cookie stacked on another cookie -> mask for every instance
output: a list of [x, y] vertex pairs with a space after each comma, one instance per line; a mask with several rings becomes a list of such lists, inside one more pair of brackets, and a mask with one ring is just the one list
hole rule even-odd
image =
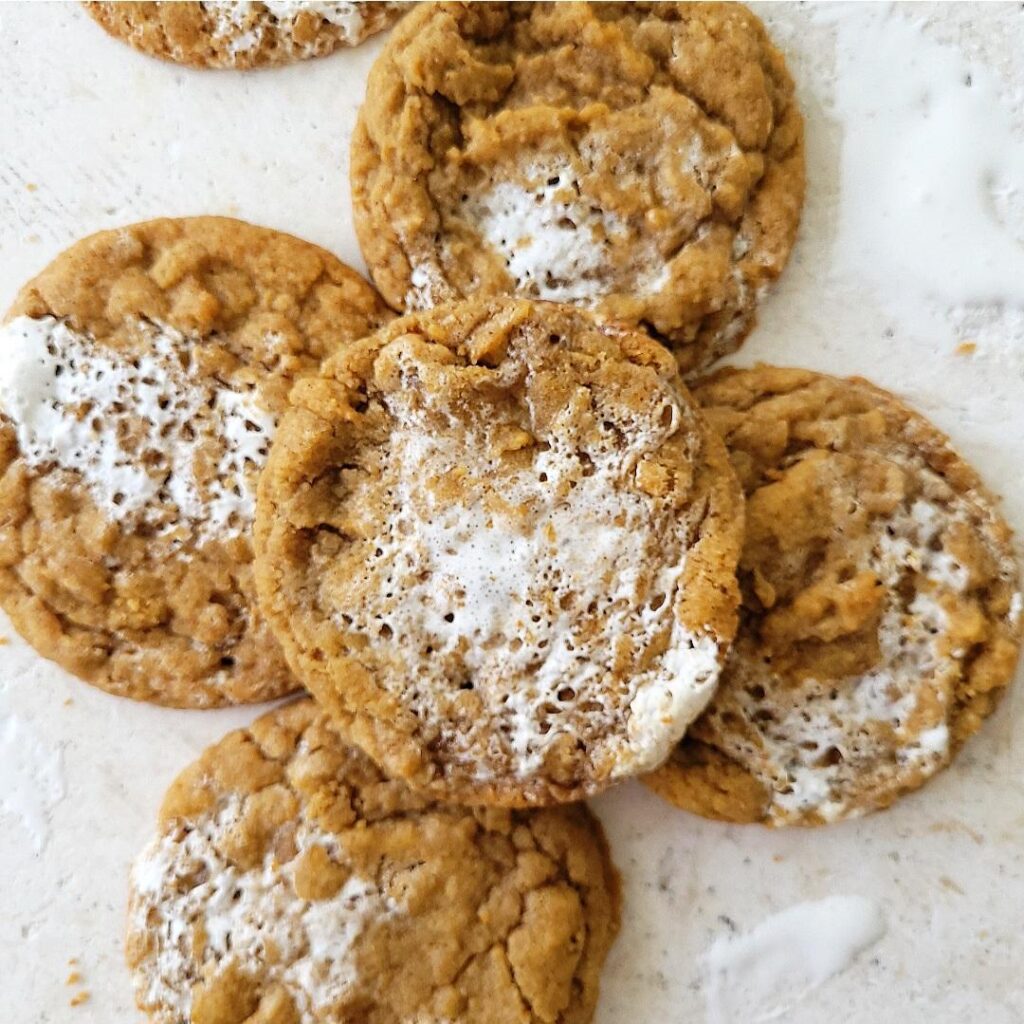
[[739, 3], [438, 3], [421, 5], [398, 26], [372, 69], [351, 152], [352, 193], [360, 245], [378, 288], [395, 309], [416, 310], [463, 297], [507, 293], [583, 305], [614, 321], [649, 329], [672, 348], [686, 374], [737, 348], [752, 326], [760, 293], [781, 273], [796, 235], [804, 193], [803, 127], [785, 62], [756, 17]]
[[371, 0], [317, 0], [311, 3], [292, 0], [205, 0], [102, 2], [84, 2], [87, 12], [111, 35], [152, 56], [198, 68], [249, 68], [283, 64], [326, 55], [339, 47], [354, 46], [391, 25], [409, 4]]
[[41, 652], [78, 676], [113, 693], [175, 706], [200, 707], [267, 700], [298, 688], [254, 602], [251, 537], [255, 483], [291, 386], [342, 344], [377, 328], [389, 315], [372, 288], [331, 254], [296, 238], [223, 217], [155, 221], [100, 233], [73, 246], [23, 289], [0, 329], [0, 603], [20, 633]]
[[257, 581], [262, 605], [295, 671], [353, 740], [389, 772], [442, 799], [519, 806], [576, 800], [658, 765], [709, 699], [736, 624], [735, 570], [742, 532], [742, 501], [723, 446], [697, 411], [665, 349], [641, 333], [606, 327], [573, 307], [500, 297], [463, 303], [403, 318], [327, 360], [320, 375], [296, 386], [260, 485], [256, 533]]
[[654, 790], [680, 806], [721, 820], [808, 825], [824, 824], [887, 806], [944, 768], [995, 707], [1014, 674], [1020, 648], [1021, 587], [1009, 531], [990, 492], [935, 428], [892, 396], [864, 381], [762, 366], [749, 370], [724, 370], [699, 383], [694, 395], [725, 440], [747, 496], [747, 528], [739, 574], [743, 595], [740, 627], [713, 700], [665, 766], [646, 780]]

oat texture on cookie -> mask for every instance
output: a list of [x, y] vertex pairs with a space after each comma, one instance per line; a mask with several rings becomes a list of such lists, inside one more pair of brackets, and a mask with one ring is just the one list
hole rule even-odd
[[747, 533], [740, 565], [742, 600], [739, 630], [714, 699], [663, 769], [648, 779], [655, 790], [681, 806], [712, 817], [777, 825], [818, 825], [880, 809], [923, 783], [946, 765], [992, 711], [1012, 677], [1018, 656], [1021, 597], [1010, 535], [993, 498], [940, 432], [891, 395], [863, 381], [763, 366], [748, 371], [722, 371], [696, 386], [695, 395], [726, 443], [747, 497]]
[[312, 700], [303, 700], [271, 713], [212, 747], [174, 783], [164, 802], [157, 836], [138, 859], [132, 874], [127, 955], [140, 1007], [154, 1024], [312, 1024], [353, 1020], [369, 1024], [584, 1024], [593, 1017], [601, 966], [619, 925], [618, 881], [598, 822], [582, 807], [527, 811], [475, 810], [437, 804], [384, 777], [365, 755], [344, 743]]
[[736, 622], [735, 570], [742, 526], [741, 498], [723, 446], [699, 415], [667, 351], [643, 334], [603, 326], [573, 307], [508, 298], [468, 302], [404, 318], [326, 361], [322, 375], [295, 388], [261, 481], [257, 513], [257, 580], [261, 601], [294, 669], [352, 738], [391, 773], [444, 798], [515, 805], [575, 799], [658, 765], [709, 698]]
[[290, 386], [340, 345], [376, 328], [388, 318], [385, 308], [371, 287], [327, 252], [289, 236], [220, 217], [154, 221], [95, 235], [70, 248], [23, 289], [0, 328], [0, 602], [20, 633], [42, 654], [112, 693], [178, 706], [200, 707], [268, 699], [298, 687], [255, 604], [251, 540], [255, 485]]
[[784, 268], [798, 226], [804, 190], [803, 128], [786, 65], [758, 19], [739, 3], [423, 4], [398, 26], [372, 69], [352, 146], [351, 171], [356, 225], [364, 255], [382, 295], [397, 309], [416, 310], [464, 296], [508, 292], [583, 305], [610, 319], [644, 326], [673, 348], [685, 374], [736, 348], [753, 325], [757, 298]]
[[195, 67], [239, 69], [286, 63], [325, 55], [342, 46], [354, 46], [391, 25], [408, 5], [397, 2], [361, 2], [357, 0], [262, 0], [202, 0], [198, 2], [153, 2], [84, 2], [86, 9], [107, 32], [149, 55]]

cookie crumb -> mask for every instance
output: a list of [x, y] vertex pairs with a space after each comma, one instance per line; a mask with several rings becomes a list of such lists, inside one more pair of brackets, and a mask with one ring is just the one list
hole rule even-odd
[[969, 356], [974, 354], [977, 349], [977, 344], [972, 341], [965, 341], [958, 344], [953, 352], [959, 356]]
[[27, 192], [33, 193], [38, 191], [39, 186], [35, 183], [29, 182], [31, 183], [26, 183], [25, 188]]
[[959, 833], [967, 835], [970, 838], [978, 845], [984, 844], [984, 838], [981, 834], [964, 823], [956, 820], [950, 820], [948, 821], [941, 821], [933, 823], [927, 830], [931, 833]]
[[86, 990], [82, 990], [74, 995], [69, 1001], [69, 1005], [72, 1007], [76, 1007], [82, 1005], [90, 999], [90, 992]]

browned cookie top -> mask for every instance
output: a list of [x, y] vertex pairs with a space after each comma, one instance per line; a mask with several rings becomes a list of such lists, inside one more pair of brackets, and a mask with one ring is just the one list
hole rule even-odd
[[297, 673], [353, 739], [390, 773], [445, 799], [515, 805], [572, 800], [658, 765], [709, 698], [735, 624], [735, 567], [742, 531], [741, 500], [723, 448], [680, 383], [670, 354], [643, 334], [602, 326], [574, 307], [500, 297], [473, 301], [405, 317], [326, 361], [321, 376], [295, 388], [260, 486], [257, 519], [257, 580], [262, 606]]
[[250, 536], [256, 479], [291, 384], [316, 370], [322, 357], [385, 322], [387, 311], [370, 286], [326, 251], [296, 238], [226, 218], [157, 220], [98, 234], [76, 244], [22, 289], [0, 332], [0, 602], [18, 629], [39, 651], [81, 677], [114, 693], [176, 706], [200, 707], [263, 700], [297, 687], [254, 603]]
[[202, 68], [247, 68], [286, 63], [329, 54], [340, 46], [353, 46], [388, 27], [411, 3], [383, 2], [360, 2], [356, 0], [267, 0], [258, 3], [247, 0], [176, 0], [172, 2], [84, 2], [89, 13], [111, 35], [154, 57]]
[[803, 129], [786, 66], [757, 18], [740, 4], [688, 3], [434, 3], [422, 5], [398, 26], [373, 68], [352, 147], [351, 168], [356, 224], [364, 254], [383, 296], [398, 309], [419, 309], [463, 296], [515, 291], [524, 296], [581, 304], [629, 324], [644, 323], [674, 349], [685, 374], [738, 347], [752, 325], [758, 294], [782, 271], [797, 230], [804, 190]]
[[647, 781], [679, 806], [725, 820], [815, 825], [883, 808], [942, 769], [995, 706], [1010, 681], [1017, 663], [1021, 601], [1009, 530], [998, 513], [995, 500], [938, 430], [891, 395], [860, 379], [842, 380], [806, 371], [759, 366], [752, 371], [723, 370], [697, 385], [695, 394], [713, 426], [723, 435], [747, 497], [747, 533], [739, 569], [743, 598], [740, 627], [713, 701], [664, 768]]
[[165, 800], [157, 836], [134, 865], [127, 954], [140, 1007], [154, 1024], [312, 1024], [345, 1021], [381, 1024], [585, 1024], [593, 1016], [602, 964], [619, 925], [619, 887], [600, 826], [582, 806], [525, 812], [472, 810], [435, 803], [382, 776], [365, 756], [343, 743], [313, 702], [304, 700], [274, 712], [212, 747], [175, 782]]

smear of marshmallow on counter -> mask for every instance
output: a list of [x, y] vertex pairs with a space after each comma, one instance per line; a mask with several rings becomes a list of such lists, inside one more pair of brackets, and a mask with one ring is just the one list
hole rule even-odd
[[837, 27], [837, 66], [834, 110], [844, 128], [840, 168], [839, 236], [834, 255], [839, 266], [870, 274], [879, 286], [878, 300], [938, 301], [945, 307], [999, 302], [1024, 307], [1024, 245], [1008, 218], [1024, 191], [1024, 144], [995, 75], [967, 59], [959, 49], [930, 40], [920, 24], [887, 5], [822, 8], [815, 16]]
[[745, 934], [724, 936], [713, 943], [702, 960], [706, 979], [706, 1024], [750, 1024], [781, 1019], [803, 997], [849, 967], [858, 955], [885, 936], [886, 921], [878, 905], [861, 896], [833, 896], [818, 901], [796, 904], [765, 920]]

